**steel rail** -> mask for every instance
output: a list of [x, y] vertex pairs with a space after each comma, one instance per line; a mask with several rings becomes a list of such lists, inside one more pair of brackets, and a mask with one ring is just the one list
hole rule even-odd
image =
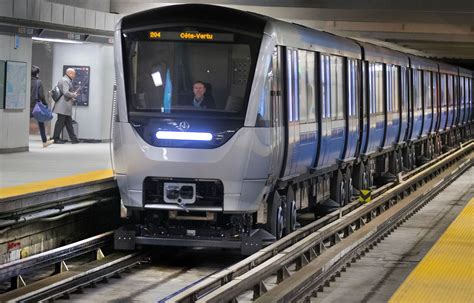
[[111, 255], [103, 259], [86, 264], [84, 270], [77, 269], [73, 271], [69, 271], [56, 275], [55, 280], [52, 284], [46, 282], [44, 287], [8, 299], [20, 302], [34, 302], [51, 301], [75, 291], [80, 290], [86, 286], [93, 284], [123, 271], [140, 263], [145, 258], [145, 254], [139, 253], [120, 253], [115, 255]]
[[[235, 290], [233, 284], [249, 280], [252, 274], [259, 275], [260, 271], [274, 262], [288, 261], [296, 258], [296, 256], [289, 257], [288, 254], [305, 250], [306, 256], [298, 255], [303, 263], [321, 253], [327, 246], [331, 246], [331, 241], [335, 242], [352, 233], [358, 228], [374, 218], [380, 213], [394, 204], [392, 197], [405, 195], [422, 185], [424, 178], [433, 174], [439, 174], [441, 170], [470, 152], [474, 148], [474, 144], [471, 140], [464, 147], [448, 152], [424, 165], [414, 173], [410, 173], [411, 178], [407, 180], [400, 178], [400, 185], [392, 184], [391, 189], [388, 185], [376, 191], [373, 196], [379, 196], [371, 203], [361, 207], [360, 203], [355, 201], [336, 211], [298, 230], [266, 247], [249, 257], [215, 274], [188, 288], [171, 298], [175, 302], [194, 302], [204, 298], [211, 299], [208, 294], [217, 292], [223, 289]], [[256, 289], [261, 288], [259, 292], [264, 292], [263, 286], [251, 281], [248, 287], [252, 288], [257, 285]], [[321, 245], [318, 249], [309, 249], [319, 238]], [[225, 297], [219, 297], [223, 300], [233, 297], [228, 292]], [[283, 279], [286, 273], [280, 270], [279, 279]], [[327, 232], [331, 229], [342, 230], [338, 233]], [[343, 216], [345, 222], [351, 222], [345, 225], [340, 223]], [[422, 168], [425, 172], [419, 172]]]
[[274, 288], [258, 298], [255, 302], [285, 302], [304, 301], [314, 295], [331, 281], [354, 262], [375, 246], [399, 226], [430, 201], [453, 181], [472, 166], [472, 157], [444, 177], [441, 181], [435, 182], [433, 189], [426, 191], [407, 201], [400, 202], [393, 206], [388, 210], [375, 218], [360, 229], [354, 232], [350, 239], [344, 239], [336, 244], [325, 252], [326, 255], [319, 259], [317, 258], [306, 267], [281, 283], [278, 288]]
[[66, 260], [98, 249], [113, 243], [113, 230], [105, 233], [89, 238], [61, 247], [37, 254], [27, 258], [18, 260], [4, 264], [0, 266], [0, 280], [5, 280], [20, 276], [51, 265], [59, 263]]

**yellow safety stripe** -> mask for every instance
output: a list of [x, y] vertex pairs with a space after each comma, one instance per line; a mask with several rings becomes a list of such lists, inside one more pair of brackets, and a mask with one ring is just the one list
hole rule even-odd
[[404, 302], [474, 302], [474, 198], [470, 201], [460, 214], [451, 224], [435, 245], [431, 249], [428, 253], [412, 272], [391, 298], [389, 302], [393, 303]]
[[16, 186], [0, 188], [0, 199], [8, 198], [47, 190], [57, 188], [95, 181], [101, 180], [113, 177], [113, 172], [110, 168], [105, 170], [99, 170], [75, 175], [53, 179], [44, 181], [34, 182], [24, 184]]

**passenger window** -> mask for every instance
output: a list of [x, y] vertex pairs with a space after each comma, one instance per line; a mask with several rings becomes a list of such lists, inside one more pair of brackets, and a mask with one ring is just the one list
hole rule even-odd
[[306, 122], [308, 118], [307, 106], [308, 102], [307, 97], [307, 52], [303, 50], [298, 50], [298, 81], [299, 85], [298, 89], [299, 95], [299, 118], [300, 122]]
[[358, 71], [359, 61], [355, 59], [348, 59], [348, 102], [349, 106], [348, 111], [350, 117], [356, 116], [358, 111], [359, 98], [359, 94]]
[[427, 109], [431, 109], [432, 107], [432, 95], [431, 93], [432, 91], [431, 86], [432, 88], [431, 81], [431, 72], [429, 71], [423, 71], [423, 78], [424, 96], [425, 108]]
[[273, 74], [272, 60], [270, 60], [269, 67], [265, 75], [265, 81], [264, 88], [262, 91], [258, 108], [256, 126], [259, 127], [268, 127], [272, 126], [272, 112], [273, 108], [272, 99], [271, 92], [272, 94]]
[[437, 107], [439, 103], [439, 95], [438, 88], [439, 78], [439, 74], [435, 72], [433, 74], [432, 84], [432, 88], [433, 104], [434, 105]]
[[392, 70], [393, 66], [387, 64], [386, 67], [386, 95], [387, 101], [386, 99], [387, 105], [387, 112], [391, 112], [393, 111], [392, 107], [393, 101], [393, 87], [392, 74]]
[[331, 91], [330, 89], [331, 85], [330, 80], [331, 82], [330, 75], [330, 57], [327, 55], [321, 55], [320, 74], [321, 72], [321, 96], [322, 102], [321, 106], [322, 114], [322, 118], [327, 118], [331, 117], [330, 104], [330, 95]]
[[405, 67], [400, 67], [401, 77], [401, 85], [402, 99], [402, 103], [404, 108], [407, 108], [407, 106], [409, 98], [409, 93], [407, 79], [407, 68]]
[[441, 105], [442, 107], [446, 106], [447, 99], [446, 84], [446, 79], [447, 79], [445, 74], [441, 74], [441, 87], [440, 85], [441, 93]]
[[454, 98], [453, 91], [453, 77], [452, 75], [448, 75], [448, 106], [451, 107], [453, 106], [453, 96]]
[[315, 112], [316, 101], [315, 92], [316, 94], [315, 85], [315, 52], [307, 52], [307, 58], [306, 56], [307, 61], [306, 66], [307, 64], [307, 82], [306, 87], [307, 91], [308, 111], [308, 122], [315, 121], [316, 117], [316, 110]]
[[371, 114], [378, 113], [383, 113], [383, 104], [384, 100], [383, 91], [383, 64], [379, 63], [369, 63], [369, 90], [370, 96], [369, 94], [370, 112]]
[[422, 110], [421, 90], [422, 87], [421, 82], [421, 71], [417, 70], [413, 70], [413, 89], [414, 105], [414, 109], [417, 110]]
[[394, 65], [387, 65], [386, 68], [387, 90], [387, 112], [399, 112], [399, 107], [398, 105], [399, 101], [399, 79], [398, 75], [399, 71], [399, 67]]
[[287, 86], [288, 108], [288, 117], [289, 121], [298, 121], [299, 114], [298, 101], [298, 72], [297, 67], [298, 69], [297, 50], [287, 49]]
[[331, 94], [330, 92], [331, 104], [332, 120], [339, 120], [344, 119], [344, 93], [343, 58], [336, 56], [330, 56], [330, 70]]

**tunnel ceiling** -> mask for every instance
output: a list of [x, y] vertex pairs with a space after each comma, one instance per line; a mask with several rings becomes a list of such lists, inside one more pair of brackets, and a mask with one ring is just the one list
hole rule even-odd
[[[345, 36], [359, 39], [420, 55], [459, 64], [474, 69], [474, 1], [412, 0], [384, 1], [362, 0], [355, 1], [339, 0], [283, 0], [277, 1], [263, 0], [259, 1], [243, 0], [218, 0], [196, 1], [192, 3], [204, 3], [229, 6], [239, 9], [251, 11], [322, 30]], [[126, 14], [163, 5], [163, 1], [143, 0], [111, 0], [111, 11]], [[191, 3], [190, 1], [172, 1], [176, 3]]]

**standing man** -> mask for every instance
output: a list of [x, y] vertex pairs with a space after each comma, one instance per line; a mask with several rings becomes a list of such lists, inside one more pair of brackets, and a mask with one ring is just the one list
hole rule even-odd
[[54, 132], [53, 137], [54, 143], [61, 144], [66, 142], [59, 139], [60, 134], [65, 125], [72, 144], [80, 143], [74, 133], [72, 122], [72, 111], [73, 103], [76, 97], [77, 97], [77, 93], [73, 91], [72, 80], [75, 78], [76, 74], [75, 70], [72, 68], [68, 68], [65, 75], [59, 80], [57, 85], [62, 94], [59, 100], [54, 104], [53, 112], [57, 114], [57, 120], [54, 128]]

